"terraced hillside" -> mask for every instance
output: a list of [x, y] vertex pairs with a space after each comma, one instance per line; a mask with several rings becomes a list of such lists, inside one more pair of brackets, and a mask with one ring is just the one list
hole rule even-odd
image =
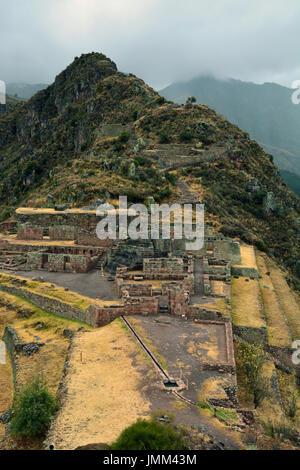
[[299, 256], [300, 213], [299, 200], [287, 187], [269, 155], [245, 133], [205, 106], [180, 106], [167, 101], [137, 77], [119, 72], [115, 64], [102, 54], [92, 53], [79, 57], [58, 76], [53, 84], [0, 119], [0, 192], [1, 220], [8, 219], [16, 205], [47, 206], [65, 202], [73, 207], [79, 207], [101, 198], [113, 201], [121, 194], [127, 195], [130, 201], [145, 201], [151, 195], [157, 202], [177, 199], [182, 196], [178, 181], [192, 189], [200, 201], [205, 203], [207, 221], [227, 235], [241, 238], [251, 244], [255, 244], [289, 269], [289, 280], [297, 283], [300, 275]]

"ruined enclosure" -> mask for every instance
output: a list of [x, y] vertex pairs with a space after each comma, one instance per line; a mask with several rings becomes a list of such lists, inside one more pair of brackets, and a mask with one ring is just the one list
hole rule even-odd
[[4, 256], [10, 256], [5, 265], [27, 270], [38, 270], [58, 272], [84, 273], [100, 266], [101, 257], [112, 244], [111, 240], [99, 240], [96, 235], [96, 227], [98, 220], [94, 211], [74, 210], [57, 211], [53, 209], [18, 208], [16, 212], [16, 225], [0, 239], [0, 249]]
[[28, 252], [27, 257], [27, 268], [31, 270], [45, 270], [59, 272], [67, 272], [84, 273], [96, 267], [102, 252], [94, 248], [74, 247], [51, 247], [37, 252]]

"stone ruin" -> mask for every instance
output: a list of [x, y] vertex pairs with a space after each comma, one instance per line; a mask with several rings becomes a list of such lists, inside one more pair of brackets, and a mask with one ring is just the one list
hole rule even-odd
[[96, 235], [96, 226], [98, 222], [95, 211], [73, 210], [36, 209], [32, 208], [19, 208], [16, 212], [16, 221], [14, 225], [7, 227], [6, 233], [0, 237], [0, 260], [5, 269], [34, 270], [61, 272], [84, 273], [97, 268], [104, 254], [112, 244], [112, 240], [99, 240]]
[[[201, 364], [202, 370], [212, 374], [227, 374], [235, 385], [235, 366], [233, 349], [231, 315], [231, 264], [241, 265], [241, 256], [239, 243], [218, 233], [214, 233], [210, 227], [206, 227], [203, 248], [196, 252], [186, 252], [185, 247], [185, 240], [127, 240], [121, 241], [99, 240], [96, 235], [96, 226], [99, 221], [95, 210], [73, 209], [66, 210], [21, 208], [16, 211], [16, 223], [3, 226], [0, 242], [0, 261], [6, 269], [51, 271], [58, 272], [85, 273], [96, 268], [114, 273], [115, 299], [110, 301], [96, 299], [85, 312], [80, 312], [80, 319], [95, 327], [105, 326], [118, 317], [135, 316], [163, 318], [168, 314], [177, 322], [188, 321], [195, 324], [213, 336], [217, 330], [221, 339], [219, 347], [222, 354], [216, 359], [212, 359], [208, 356]], [[226, 398], [223, 406], [232, 406], [232, 399]]]
[[[119, 266], [125, 265], [132, 269], [142, 269], [145, 258], [150, 260], [144, 269], [161, 270], [156, 258], [168, 258], [170, 254], [175, 257], [186, 256], [185, 247], [186, 240], [127, 240], [123, 241], [101, 240], [96, 236], [96, 227], [100, 219], [96, 214], [96, 210], [84, 209], [20, 208], [16, 210], [15, 221], [1, 224], [0, 249], [0, 262], [4, 268], [10, 269], [39, 270], [46, 270], [60, 272], [87, 272], [102, 265], [108, 271], [115, 274]], [[206, 227], [204, 247], [198, 251], [191, 254], [209, 259], [210, 270], [214, 270], [216, 276], [225, 270], [219, 266], [230, 262], [237, 265], [241, 264], [241, 260], [239, 243], [218, 233], [214, 233], [210, 227]], [[172, 265], [173, 275], [180, 267], [180, 261]], [[207, 294], [209, 289], [207, 282], [205, 282]], [[209, 271], [204, 275], [213, 275]], [[215, 262], [215, 268], [212, 268], [215, 260], [220, 260]]]

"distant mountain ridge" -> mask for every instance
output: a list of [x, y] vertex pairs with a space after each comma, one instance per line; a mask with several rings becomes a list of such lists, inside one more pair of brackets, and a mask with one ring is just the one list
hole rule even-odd
[[266, 83], [262, 85], [234, 80], [220, 80], [207, 76], [202, 76], [189, 81], [174, 83], [159, 92], [166, 98], [179, 103], [184, 103], [189, 96], [195, 96], [198, 103], [211, 107], [247, 132], [264, 147], [265, 151], [273, 155], [275, 163], [280, 169], [300, 176], [300, 105], [293, 104], [291, 99], [293, 90], [273, 83]]
[[39, 91], [44, 89], [49, 85], [45, 84], [34, 84], [22, 83], [17, 82], [15, 83], [8, 83], [6, 84], [6, 88], [7, 94], [11, 96], [12, 97], [17, 97], [23, 99], [29, 99], [35, 94]]

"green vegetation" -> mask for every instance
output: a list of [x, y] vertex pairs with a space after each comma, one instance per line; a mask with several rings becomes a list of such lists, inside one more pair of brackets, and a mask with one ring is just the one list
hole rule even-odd
[[58, 409], [56, 399], [52, 396], [48, 390], [47, 385], [41, 378], [36, 378], [33, 382], [26, 384], [17, 394], [14, 400], [12, 409], [11, 432], [16, 437], [38, 437], [44, 435], [50, 422], [50, 419]]
[[162, 144], [166, 144], [170, 142], [170, 139], [166, 132], [161, 132], [159, 135], [159, 143]]
[[130, 137], [130, 133], [126, 132], [122, 132], [119, 136], [118, 138], [119, 142], [123, 143], [127, 143], [129, 141]]
[[190, 142], [193, 138], [194, 136], [190, 129], [185, 129], [179, 136], [179, 140], [182, 142]]
[[211, 405], [207, 402], [203, 401], [199, 401], [197, 404], [197, 406], [201, 409], [205, 409], [212, 410], [212, 409]]
[[265, 397], [266, 399], [270, 394], [267, 380], [261, 376], [261, 371], [266, 359], [262, 345], [257, 346], [241, 342], [238, 346], [236, 352], [237, 374], [241, 376], [248, 392], [252, 394], [255, 407], [256, 409]]
[[262, 425], [264, 429], [265, 434], [270, 437], [274, 439], [278, 438], [281, 440], [287, 439], [293, 441], [294, 439], [297, 443], [298, 436], [298, 432], [294, 427], [283, 424], [277, 423], [272, 422], [274, 421], [269, 420], [266, 422], [262, 422]]
[[187, 450], [188, 448], [182, 434], [171, 425], [170, 424], [164, 425], [154, 421], [138, 420], [137, 422], [123, 431], [117, 441], [110, 446], [110, 450]]
[[216, 410], [216, 417], [220, 420], [226, 422], [236, 422], [238, 421], [238, 417], [236, 411], [226, 409], [217, 407]]
[[197, 406], [202, 410], [208, 410], [212, 416], [216, 417], [218, 419], [223, 422], [228, 423], [235, 423], [238, 421], [238, 417], [236, 412], [235, 410], [231, 410], [219, 407], [215, 407], [211, 405], [206, 401], [198, 401]]
[[189, 97], [188, 97], [186, 101], [186, 103], [187, 105], [194, 104], [197, 102], [197, 99], [193, 96]]

